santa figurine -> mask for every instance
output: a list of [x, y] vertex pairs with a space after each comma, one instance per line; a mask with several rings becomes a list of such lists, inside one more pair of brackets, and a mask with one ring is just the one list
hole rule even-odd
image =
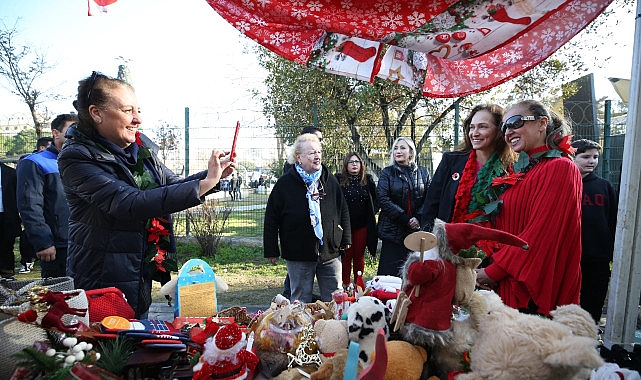
[[[451, 323], [456, 284], [457, 266], [463, 261], [457, 254], [462, 250], [467, 250], [480, 240], [490, 240], [505, 244], [522, 247], [525, 252], [529, 248], [526, 242], [516, 236], [506, 232], [468, 223], [446, 223], [436, 218], [432, 234], [422, 231], [411, 234], [405, 240], [405, 244], [408, 249], [419, 251], [419, 246], [426, 250], [410, 254], [402, 269], [403, 293], [410, 299], [405, 304], [407, 309], [401, 331], [404, 340], [416, 345], [425, 346], [446, 345], [452, 340]], [[430, 235], [424, 238], [422, 234]]]
[[232, 323], [220, 327], [214, 336], [208, 338], [204, 346], [203, 354], [200, 358], [199, 363], [193, 367], [194, 374], [193, 379], [199, 380], [210, 379], [240, 380], [245, 379], [252, 379], [254, 375], [254, 371], [259, 361], [258, 357], [251, 351], [251, 347], [247, 347], [247, 341], [245, 335], [236, 323]]

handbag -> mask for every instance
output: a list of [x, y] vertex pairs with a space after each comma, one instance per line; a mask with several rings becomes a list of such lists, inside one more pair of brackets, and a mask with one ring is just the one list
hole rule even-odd
[[106, 287], [108, 288], [103, 288], [88, 290], [84, 291], [87, 297], [89, 312], [89, 320], [91, 323], [96, 322], [100, 322], [105, 318], [111, 316], [119, 316], [128, 319], [133, 319], [135, 315], [133, 308], [128, 303], [124, 295], [121, 290], [115, 287]]

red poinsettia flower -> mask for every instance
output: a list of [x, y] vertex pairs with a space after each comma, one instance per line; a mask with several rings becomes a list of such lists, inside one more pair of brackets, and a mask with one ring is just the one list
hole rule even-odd
[[140, 132], [136, 132], [135, 135], [135, 142], [138, 146], [142, 146], [143, 144], [141, 139], [140, 138]]
[[153, 257], [153, 259], [156, 263], [156, 269], [163, 272], [167, 272], [163, 265], [167, 251], [164, 250], [156, 246], [157, 250], [157, 254]]
[[171, 235], [167, 229], [161, 222], [158, 218], [153, 218], [150, 223], [150, 225], [148, 228], [148, 242], [153, 242], [157, 244], [162, 237]]
[[572, 147], [570, 142], [573, 136], [574, 135], [567, 135], [557, 144], [559, 148], [559, 150], [567, 155], [572, 155], [576, 152], [577, 148]]
[[503, 184], [514, 185], [524, 176], [524, 173], [512, 173], [504, 176], [494, 178], [492, 181], [492, 186], [498, 186]]

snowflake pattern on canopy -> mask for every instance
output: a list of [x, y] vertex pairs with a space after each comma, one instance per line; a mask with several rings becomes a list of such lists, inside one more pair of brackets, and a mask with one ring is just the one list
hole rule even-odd
[[605, 10], [612, 0], [484, 0], [410, 0], [406, 1], [388, 0], [207, 0], [210, 6], [239, 31], [282, 57], [310, 67], [371, 82], [377, 76], [415, 89], [430, 97], [457, 97], [486, 90], [526, 72], [544, 60], [579, 32]]

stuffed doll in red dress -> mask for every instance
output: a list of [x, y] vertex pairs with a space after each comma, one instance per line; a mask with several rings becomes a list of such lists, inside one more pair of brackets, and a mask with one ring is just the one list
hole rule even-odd
[[[446, 223], [436, 218], [433, 230], [433, 234], [437, 241], [435, 246], [423, 253], [415, 252], [409, 255], [402, 269], [403, 290], [409, 297], [405, 322], [401, 329], [403, 339], [413, 344], [423, 346], [445, 345], [452, 339], [451, 323], [456, 283], [456, 266], [463, 260], [457, 255], [461, 250], [468, 249], [481, 240], [492, 240], [505, 244], [516, 246], [521, 246], [524, 250], [528, 249], [527, 243], [514, 235], [501, 231], [467, 223]], [[405, 241], [405, 245], [410, 249], [417, 250], [417, 243], [415, 234], [421, 234], [426, 232], [417, 232], [408, 236]], [[423, 260], [419, 258], [424, 255]]]

